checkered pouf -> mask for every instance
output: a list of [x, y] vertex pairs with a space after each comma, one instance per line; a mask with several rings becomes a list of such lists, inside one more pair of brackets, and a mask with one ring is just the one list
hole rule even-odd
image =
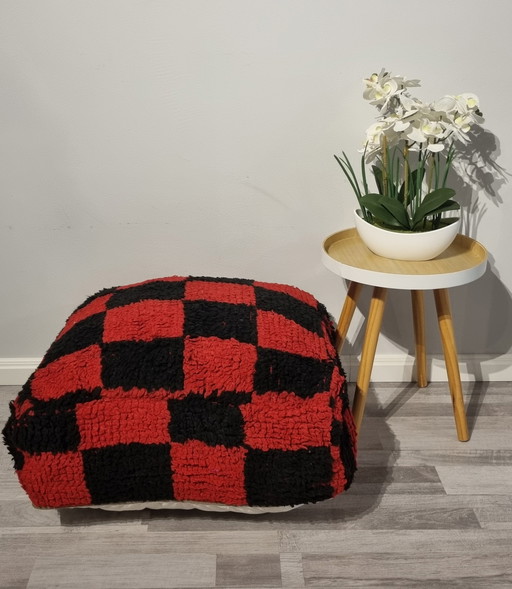
[[239, 279], [170, 277], [104, 290], [89, 298], [71, 316], [39, 366], [11, 405], [11, 414], [3, 433], [22, 485], [36, 507], [59, 507], [173, 500], [223, 503], [229, 505], [280, 506], [319, 501], [336, 495], [350, 486], [355, 469], [355, 431], [349, 407], [344, 375], [334, 345], [334, 328], [324, 308], [309, 294], [294, 287]]

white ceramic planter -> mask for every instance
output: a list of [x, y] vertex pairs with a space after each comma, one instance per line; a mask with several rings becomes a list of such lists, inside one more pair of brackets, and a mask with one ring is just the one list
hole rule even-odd
[[458, 234], [460, 226], [460, 219], [449, 225], [427, 232], [403, 232], [384, 229], [366, 222], [362, 217], [358, 209], [354, 213], [356, 228], [359, 235], [368, 248], [376, 254], [391, 259], [415, 261], [429, 260], [435, 258], [448, 248]]

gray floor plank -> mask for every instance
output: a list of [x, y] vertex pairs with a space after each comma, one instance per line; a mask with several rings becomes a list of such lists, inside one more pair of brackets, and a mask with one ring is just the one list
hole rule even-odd
[[281, 573], [282, 587], [299, 589], [300, 588], [305, 587], [305, 582], [303, 573], [302, 556], [300, 553], [281, 553], [280, 555]]
[[0, 552], [0, 587], [3, 589], [24, 589], [27, 585], [35, 561], [35, 557], [29, 555], [19, 556], [4, 546], [0, 538], [0, 545], [2, 549]]
[[[450, 554], [480, 553], [484, 547], [488, 553], [512, 554], [512, 536], [508, 530], [494, 530], [474, 529], [470, 528], [462, 530], [401, 530], [396, 534], [390, 534], [388, 530], [343, 530], [343, 542], [345, 553], [380, 553], [408, 555], [419, 555], [426, 552], [439, 551], [445, 551]], [[335, 530], [289, 530], [280, 532], [281, 544], [281, 550], [288, 552], [300, 552], [304, 554], [335, 553], [339, 552], [340, 533]]]
[[2, 533], [1, 542], [19, 555], [25, 554], [40, 557], [47, 557], [57, 554], [71, 557], [105, 555], [122, 555], [127, 553], [154, 554], [197, 553], [238, 554], [279, 553], [279, 540], [277, 531], [209, 531], [147, 532], [144, 526], [132, 526], [123, 528], [109, 528], [97, 531], [93, 529], [70, 529], [60, 534], [54, 527], [44, 528], [29, 528], [18, 533], [8, 529], [8, 533]]
[[60, 588], [65, 589], [146, 589], [150, 587], [154, 589], [197, 587], [215, 587], [216, 554], [168, 554], [164, 557], [160, 554], [126, 554], [122, 555], [97, 555], [88, 558], [77, 556], [71, 559], [65, 556], [40, 557], [36, 559], [27, 585], [28, 589]]
[[448, 452], [441, 450], [409, 450], [405, 449], [391, 452], [387, 450], [367, 450], [359, 454], [358, 464], [360, 468], [371, 466], [416, 466], [458, 465], [512, 465], [512, 450], [496, 450], [490, 449], [484, 450], [472, 449], [461, 443], [461, 449], [452, 449]]
[[[400, 450], [411, 450], [415, 449], [432, 450], [442, 450], [447, 452], [460, 450], [460, 443], [456, 437], [453, 417], [449, 414], [445, 417], [434, 417], [430, 418], [422, 416], [408, 417], [391, 416], [386, 421], [392, 435], [385, 440], [381, 440], [385, 449], [394, 449], [398, 442]], [[479, 416], [476, 424], [471, 433], [471, 438], [468, 442], [464, 442], [464, 449], [473, 450], [512, 450], [512, 437], [509, 430], [512, 420], [511, 416], [495, 417]], [[371, 427], [373, 421], [382, 419], [378, 417], [370, 417], [363, 420], [364, 427]]]
[[512, 495], [512, 465], [503, 466], [487, 465], [471, 465], [441, 466], [436, 467], [444, 487], [448, 494], [471, 494]]
[[241, 520], [235, 516], [209, 517], [188, 515], [181, 517], [177, 516], [161, 518], [151, 522], [149, 527], [150, 531], [195, 530], [215, 529], [224, 530], [258, 529], [263, 530], [271, 528], [278, 530], [299, 530], [385, 529], [389, 530], [410, 529], [451, 529], [480, 528], [480, 521], [472, 508], [460, 507], [435, 507], [419, 505], [416, 499], [416, 505], [399, 509], [395, 506], [388, 508], [379, 508], [364, 514], [351, 511], [350, 507], [312, 510], [299, 509], [295, 512], [279, 516], [275, 515], [261, 518]]
[[279, 554], [239, 555], [241, 554], [232, 555], [225, 554], [217, 556], [217, 563], [216, 586], [223, 587], [254, 588], [281, 587], [281, 571]]
[[400, 587], [473, 587], [481, 589], [494, 586], [509, 586], [512, 581], [512, 565], [508, 556], [503, 554], [484, 553], [476, 555], [454, 554], [438, 551], [407, 556], [402, 555], [392, 558], [385, 552], [354, 554], [339, 553], [326, 555], [318, 554], [303, 556], [303, 568], [306, 587], [384, 587], [389, 586]]

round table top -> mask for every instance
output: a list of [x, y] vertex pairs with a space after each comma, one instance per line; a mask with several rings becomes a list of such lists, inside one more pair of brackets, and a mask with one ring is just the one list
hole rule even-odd
[[426, 261], [404, 261], [385, 258], [374, 254], [364, 245], [355, 228], [351, 228], [333, 234], [324, 241], [322, 256], [323, 263], [330, 270], [346, 279], [368, 285], [399, 289], [418, 290], [447, 288], [468, 283], [482, 276], [485, 271], [487, 263], [487, 251], [479, 242], [459, 233], [447, 250], [434, 259]]

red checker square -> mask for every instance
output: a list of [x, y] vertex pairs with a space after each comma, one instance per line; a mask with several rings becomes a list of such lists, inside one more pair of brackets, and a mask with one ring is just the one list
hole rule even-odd
[[261, 395], [253, 395], [252, 402], [239, 406], [245, 421], [245, 442], [253, 448], [264, 450], [297, 450], [312, 447], [330, 446], [331, 441], [332, 413], [329, 393], [319, 393], [309, 398], [303, 399], [292, 393], [282, 393], [271, 392]]
[[120, 400], [129, 398], [132, 399], [149, 399], [153, 401], [158, 400], [163, 400], [167, 401], [170, 398], [181, 398], [187, 395], [184, 391], [175, 391], [171, 392], [165, 389], [160, 389], [152, 390], [151, 392], [144, 388], [135, 387], [128, 389], [121, 387], [117, 387], [113, 388], [106, 388], [101, 391], [101, 399], [111, 399]]
[[184, 320], [184, 314], [183, 303], [178, 300], [144, 300], [135, 303], [111, 309], [107, 311], [104, 323], [103, 341], [107, 343], [118, 341], [151, 341], [157, 338], [174, 338], [183, 336]]
[[102, 399], [80, 404], [76, 406], [76, 418], [80, 434], [80, 450], [132, 443], [153, 444], [164, 444], [170, 442], [168, 426], [170, 418], [166, 400], [154, 400], [150, 398], [128, 398], [106, 399]]
[[333, 338], [333, 332], [335, 328], [334, 324], [329, 324], [323, 321], [321, 325], [321, 330], [323, 335], [325, 346], [327, 351], [327, 355], [332, 359], [337, 359], [338, 355], [337, 347], [335, 346], [336, 338], [335, 333]]
[[214, 282], [206, 281], [187, 281], [185, 288], [185, 300], [202, 300], [238, 304], [255, 305], [256, 302], [254, 289], [251, 285], [231, 283]]
[[251, 344], [243, 343], [233, 339], [226, 340], [214, 337], [200, 337], [196, 338], [186, 338], [185, 343], [184, 362], [185, 390], [206, 394], [210, 394], [215, 391], [221, 392], [226, 391], [251, 392], [254, 388], [253, 380], [257, 355], [256, 347]]
[[343, 420], [342, 419], [342, 414], [343, 404], [341, 395], [339, 393], [342, 389], [345, 378], [338, 370], [333, 370], [332, 375], [330, 389], [330, 393], [333, 400], [332, 402], [333, 404], [333, 417], [339, 421]]
[[145, 280], [140, 282], [127, 285], [122, 285], [117, 288], [118, 291], [129, 289], [135, 287], [142, 286], [156, 282], [181, 282], [187, 279], [186, 277], [176, 276], [169, 276], [171, 277], [156, 278]]
[[32, 396], [42, 400], [49, 400], [58, 398], [67, 393], [79, 390], [91, 390], [102, 386], [101, 373], [101, 351], [99, 345], [93, 345], [81, 350], [61, 357], [44, 367], [37, 370], [31, 384]]
[[112, 295], [108, 294], [96, 298], [84, 307], [79, 309], [72, 314], [67, 321], [65, 326], [56, 338], [58, 339], [78, 323], [88, 317], [106, 310], [106, 304]]
[[293, 321], [273, 311], [266, 311], [258, 310], [257, 317], [258, 343], [259, 347], [274, 349], [303, 356], [315, 358], [321, 360], [327, 360], [330, 358], [326, 347], [324, 338], [312, 332]]
[[91, 504], [91, 498], [85, 482], [82, 458], [82, 454], [73, 452], [53, 454], [47, 451], [37, 455], [25, 455], [23, 469], [18, 472], [19, 480], [35, 507], [44, 508], [53, 508], [68, 507]]
[[254, 287], [261, 287], [266, 289], [275, 291], [287, 294], [315, 308], [319, 307], [318, 306], [318, 302], [311, 294], [300, 289], [299, 288], [287, 285], [271, 283], [261, 282], [254, 282]]
[[333, 495], [340, 493], [344, 490], [347, 482], [344, 465], [341, 457], [340, 448], [335, 446], [331, 446], [330, 451], [332, 458], [332, 463], [333, 475], [331, 481], [331, 485], [333, 489]]
[[184, 443], [171, 443], [171, 463], [173, 474], [173, 487], [175, 499], [181, 501], [198, 501], [222, 503], [233, 505], [241, 505], [246, 503], [246, 494], [244, 482], [244, 473], [246, 449], [239, 447], [227, 448], [223, 446], [209, 446], [200, 441], [192, 440]]

